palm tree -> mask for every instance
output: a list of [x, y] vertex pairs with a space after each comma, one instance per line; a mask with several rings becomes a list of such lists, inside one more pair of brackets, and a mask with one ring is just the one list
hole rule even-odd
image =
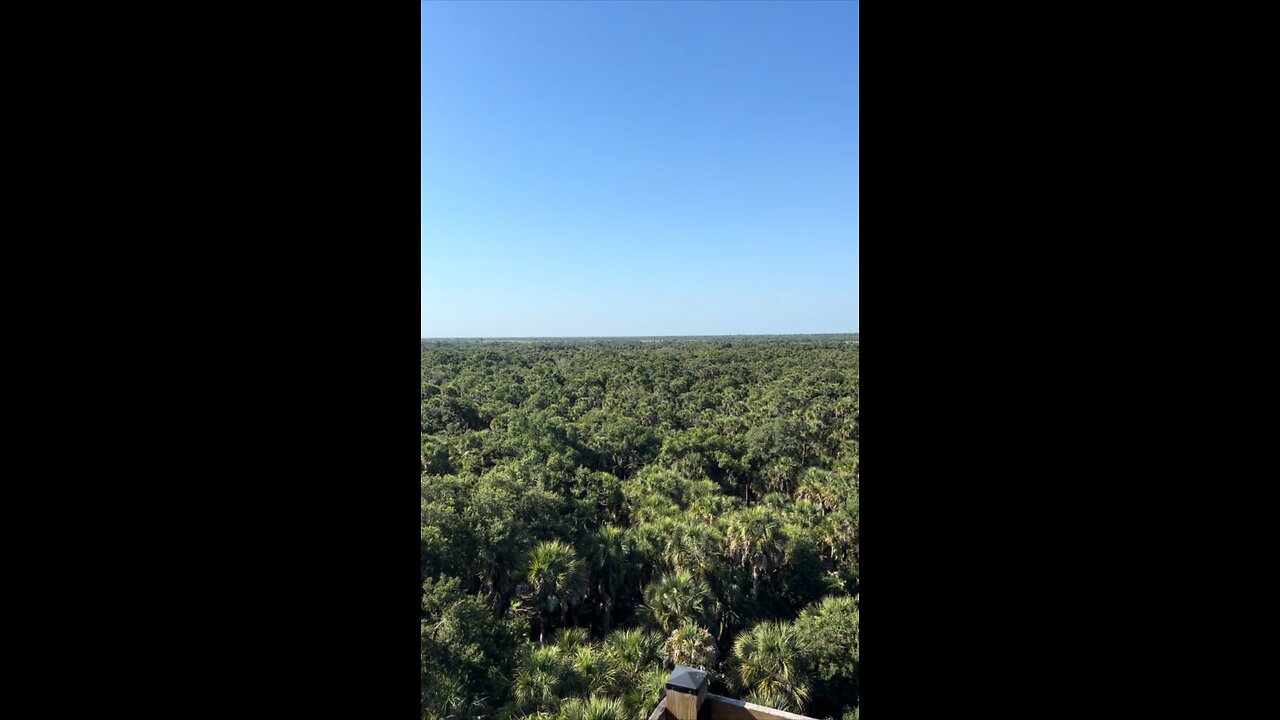
[[433, 673], [424, 681], [421, 699], [424, 715], [427, 720], [452, 720], [463, 716], [468, 708], [468, 700], [465, 684], [462, 678], [449, 676], [438, 673]]
[[531, 647], [521, 658], [512, 687], [513, 696], [519, 709], [525, 711], [549, 712], [555, 709], [560, 697], [571, 679], [571, 671], [557, 647], [553, 646]]
[[686, 620], [708, 625], [714, 619], [715, 601], [706, 583], [684, 570], [662, 576], [645, 590], [646, 611], [656, 625], [665, 633], [670, 633]]
[[573, 653], [581, 647], [589, 644], [590, 640], [588, 630], [584, 628], [562, 628], [556, 635], [555, 641], [557, 646], [563, 654], [569, 655]]
[[733, 513], [727, 518], [725, 530], [726, 552], [750, 570], [752, 581], [751, 599], [758, 599], [759, 577], [782, 565], [787, 538], [784, 530], [774, 515], [765, 507], [756, 506]]
[[751, 703], [779, 710], [790, 712], [800, 712], [801, 708], [788, 696], [781, 693], [765, 690], [756, 690], [747, 694], [743, 699]]
[[613, 666], [609, 661], [602, 649], [588, 643], [575, 649], [570, 659], [570, 663], [578, 680], [578, 687], [590, 694], [604, 693], [614, 688], [617, 674]]
[[767, 622], [759, 623], [738, 636], [734, 644], [729, 676], [739, 692], [762, 699], [767, 698], [771, 707], [801, 713], [809, 697], [809, 682], [806, 674], [806, 650], [799, 636], [789, 623]]
[[661, 662], [661, 637], [654, 633], [640, 629], [617, 630], [607, 637], [604, 644], [605, 654], [614, 669], [617, 685], [624, 688], [634, 686], [640, 676], [647, 670]]
[[825, 550], [829, 557], [837, 560], [847, 557], [857, 555], [858, 545], [858, 527], [856, 518], [847, 508], [842, 508], [824, 517], [818, 528]]
[[636, 527], [635, 536], [638, 548], [646, 559], [655, 569], [692, 572], [705, 577], [714, 573], [719, 556], [720, 537], [710, 525], [696, 520], [687, 515], [678, 515], [659, 519]]
[[741, 507], [743, 502], [736, 497], [716, 493], [697, 498], [690, 506], [690, 512], [709, 525], [714, 525], [718, 519]]
[[572, 547], [557, 540], [539, 543], [530, 555], [527, 577], [531, 585], [535, 600], [539, 608], [540, 625], [539, 643], [543, 641], [546, 623], [542, 608], [543, 602], [548, 613], [560, 610], [562, 625], [566, 624], [569, 607], [576, 604], [582, 583], [583, 568]]
[[818, 504], [824, 515], [836, 505], [837, 499], [831, 480], [833, 474], [829, 471], [818, 468], [810, 467], [803, 472], [795, 494], [795, 498], [810, 500]]
[[[821, 602], [809, 606], [801, 612], [799, 622], [808, 622], [825, 629], [829, 629], [833, 618], [850, 618], [854, 629], [853, 638], [826, 633], [828, 638], [835, 639], [841, 644], [851, 648], [854, 661], [858, 662], [860, 654], [858, 629], [859, 621], [859, 596], [826, 596]], [[843, 623], [847, 626], [848, 622]]]
[[675, 570], [684, 570], [705, 577], [713, 573], [719, 558], [721, 538], [710, 525], [689, 521], [687, 517], [683, 517], [677, 522], [673, 522], [670, 535], [664, 549], [663, 557], [668, 566]]
[[624, 705], [619, 699], [594, 696], [588, 698], [575, 698], [565, 701], [560, 708], [559, 720], [625, 720], [629, 717]]
[[656, 666], [648, 669], [637, 677], [623, 699], [632, 717], [641, 718], [647, 718], [666, 690], [666, 681], [670, 674], [670, 668], [662, 666]]
[[635, 561], [631, 536], [625, 529], [611, 525], [604, 525], [594, 536], [589, 560], [592, 590], [598, 595], [605, 612], [601, 622], [601, 630], [607, 633], [612, 623], [614, 609], [617, 601], [636, 574], [638, 569]]
[[792, 491], [793, 479], [800, 469], [802, 465], [792, 457], [780, 457], [771, 460], [765, 464], [761, 471], [765, 480], [765, 488], [770, 492], [780, 492], [788, 494]]
[[718, 653], [715, 640], [707, 629], [691, 622], [685, 622], [675, 629], [668, 637], [663, 647], [668, 662], [673, 665], [681, 665], [709, 669], [714, 666]]

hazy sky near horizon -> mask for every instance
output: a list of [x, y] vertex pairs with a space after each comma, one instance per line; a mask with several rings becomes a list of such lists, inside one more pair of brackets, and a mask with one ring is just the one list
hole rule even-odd
[[421, 31], [422, 337], [690, 335], [858, 332], [858, 8], [857, 2], [514, 2], [423, 2]]

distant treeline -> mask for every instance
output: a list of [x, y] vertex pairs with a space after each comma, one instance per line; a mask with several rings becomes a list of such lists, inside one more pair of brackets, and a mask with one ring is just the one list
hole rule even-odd
[[789, 342], [858, 341], [859, 333], [847, 334], [694, 336], [670, 336], [586, 337], [582, 338], [568, 337], [515, 337], [493, 338], [421, 338], [424, 348], [434, 346], [451, 346], [516, 343], [537, 345], [548, 349], [565, 348], [582, 345], [605, 345], [622, 348], [642, 344], [647, 346], [656, 343], [666, 344], [685, 343], [707, 343], [718, 346], [727, 346], [737, 344], [749, 344]]

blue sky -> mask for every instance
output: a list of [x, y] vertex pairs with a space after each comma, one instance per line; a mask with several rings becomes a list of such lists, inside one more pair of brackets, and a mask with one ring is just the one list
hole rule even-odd
[[432, 0], [422, 5], [422, 337], [589, 336], [858, 332], [858, 4], [851, 2], [533, 2], [460, 2]]

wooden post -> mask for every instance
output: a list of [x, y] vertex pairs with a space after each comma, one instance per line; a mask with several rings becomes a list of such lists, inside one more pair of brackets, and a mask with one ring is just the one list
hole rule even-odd
[[710, 679], [705, 671], [685, 666], [676, 666], [666, 683], [666, 704], [667, 710], [675, 720], [697, 720], [700, 707], [706, 697]]

